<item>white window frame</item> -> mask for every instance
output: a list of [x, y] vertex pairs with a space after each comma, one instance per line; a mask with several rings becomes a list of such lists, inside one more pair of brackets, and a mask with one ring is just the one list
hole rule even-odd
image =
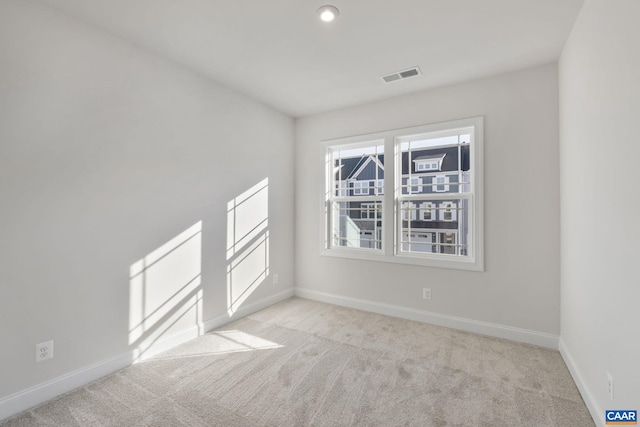
[[[483, 164], [483, 139], [484, 133], [482, 117], [469, 118], [409, 128], [323, 141], [325, 145], [327, 155], [323, 159], [323, 169], [326, 173], [322, 175], [323, 196], [321, 206], [323, 214], [320, 234], [322, 255], [365, 260], [476, 271], [484, 271]], [[466, 193], [450, 193], [438, 192], [429, 196], [429, 201], [467, 200], [469, 207], [469, 232], [467, 256], [434, 253], [402, 252], [398, 248], [402, 231], [401, 206], [400, 201], [414, 200], [412, 215], [423, 215], [422, 205], [416, 205], [415, 201], [423, 202], [428, 193], [413, 194], [409, 192], [401, 194], [402, 169], [398, 162], [401, 157], [400, 146], [401, 140], [425, 134], [446, 136], [460, 131], [469, 131], [471, 136], [469, 158], [470, 170], [467, 174], [471, 183], [464, 186]], [[365, 202], [380, 202], [382, 215], [381, 222], [381, 249], [331, 247], [331, 203], [336, 203], [335, 188], [330, 151], [337, 147], [343, 148], [374, 145], [384, 145], [385, 165], [384, 188], [382, 192], [358, 197], [366, 198]], [[432, 208], [432, 217], [438, 218], [440, 214], [435, 204]], [[435, 185], [428, 182], [421, 182], [420, 186]], [[411, 177], [411, 173], [403, 178], [408, 181]]]
[[[334, 224], [333, 209], [335, 204], [346, 202], [360, 203], [361, 220], [362, 218], [362, 203], [377, 203], [381, 205], [380, 213], [384, 216], [378, 219], [384, 228], [385, 221], [384, 214], [384, 196], [376, 195], [370, 192], [372, 180], [349, 180], [346, 195], [340, 192], [336, 195], [335, 169], [332, 162], [332, 150], [336, 148], [346, 150], [382, 146], [384, 141], [376, 140], [366, 140], [362, 142], [348, 142], [344, 144], [327, 144], [327, 148], [325, 160], [325, 176], [331, 178], [324, 181], [325, 188], [323, 206], [324, 211], [323, 229], [323, 248], [328, 254], [353, 258], [366, 258], [372, 254], [382, 253], [383, 249], [373, 248], [364, 248], [357, 246], [341, 246], [337, 245], [332, 247], [333, 241], [332, 233]], [[357, 182], [364, 183], [366, 187], [362, 185], [355, 186]], [[384, 247], [384, 241], [381, 241], [381, 246]], [[385, 238], [383, 233], [380, 238]], [[366, 194], [362, 191], [366, 189]]]

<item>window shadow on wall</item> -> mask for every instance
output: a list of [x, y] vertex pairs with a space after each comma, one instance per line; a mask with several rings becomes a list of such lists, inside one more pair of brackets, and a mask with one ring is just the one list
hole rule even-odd
[[152, 346], [162, 340], [168, 339], [179, 334], [184, 339], [194, 338], [203, 334], [202, 309], [203, 293], [201, 281], [202, 222], [201, 220], [130, 266], [130, 276], [129, 344], [133, 347], [135, 362], [150, 356]]
[[269, 234], [268, 211], [268, 177], [228, 202], [227, 219], [227, 310], [229, 317], [233, 316], [250, 295], [260, 286], [269, 274]]

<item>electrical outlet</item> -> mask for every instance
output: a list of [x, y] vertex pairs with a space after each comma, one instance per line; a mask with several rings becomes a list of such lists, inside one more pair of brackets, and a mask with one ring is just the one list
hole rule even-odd
[[279, 278], [278, 274], [274, 274], [273, 277], [273, 283], [276, 284], [278, 283], [279, 279]]
[[36, 345], [36, 351], [35, 358], [36, 362], [40, 362], [49, 359], [53, 358], [53, 340], [37, 344]]
[[607, 371], [608, 387], [608, 393], [611, 400], [615, 399], [614, 398], [614, 384], [612, 375], [608, 372]]
[[431, 300], [431, 292], [432, 292], [430, 288], [423, 288], [423, 299], [430, 300]]

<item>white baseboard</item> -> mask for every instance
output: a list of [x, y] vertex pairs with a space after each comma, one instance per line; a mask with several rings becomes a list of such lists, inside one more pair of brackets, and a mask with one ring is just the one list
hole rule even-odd
[[108, 359], [103, 360], [55, 378], [0, 399], [0, 421], [11, 416], [47, 401], [126, 367], [132, 363], [133, 359], [133, 354], [129, 351]]
[[561, 337], [559, 343], [559, 351], [573, 379], [576, 384], [584, 402], [587, 407], [597, 427], [605, 427], [605, 419], [604, 421], [605, 410], [601, 408], [587, 386], [570, 352]]
[[253, 313], [294, 295], [294, 287], [242, 307], [232, 316], [226, 314], [209, 320], [198, 326], [193, 327], [168, 337], [164, 337], [144, 352], [143, 356], [139, 356], [139, 351], [134, 349], [108, 359], [103, 360], [10, 395], [0, 399], [0, 421], [68, 392], [83, 386], [91, 382], [129, 366], [137, 361], [145, 359], [196, 337], [203, 331], [206, 332]]
[[301, 288], [295, 288], [295, 294], [300, 297], [371, 312], [432, 324], [461, 330], [540, 346], [556, 350], [558, 349], [559, 337], [552, 334], [491, 323], [479, 321], [420, 310], [366, 300], [353, 298]]
[[197, 337], [201, 335], [204, 328], [204, 323], [202, 323], [171, 335], [163, 336], [152, 344], [151, 346], [143, 350], [139, 348], [131, 350], [133, 364], [146, 360], [156, 355]]
[[273, 295], [250, 304], [243, 305], [231, 316], [227, 314], [221, 315], [209, 320], [204, 323], [204, 328], [207, 332], [231, 322], [242, 318], [283, 300], [295, 296], [295, 290], [293, 287]]

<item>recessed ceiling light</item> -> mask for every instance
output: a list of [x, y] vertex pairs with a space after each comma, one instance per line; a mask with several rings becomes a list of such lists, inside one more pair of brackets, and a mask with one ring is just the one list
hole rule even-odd
[[330, 5], [326, 5], [321, 7], [317, 10], [317, 13], [320, 19], [325, 22], [330, 22], [334, 20], [339, 14], [339, 10], [334, 6]]

